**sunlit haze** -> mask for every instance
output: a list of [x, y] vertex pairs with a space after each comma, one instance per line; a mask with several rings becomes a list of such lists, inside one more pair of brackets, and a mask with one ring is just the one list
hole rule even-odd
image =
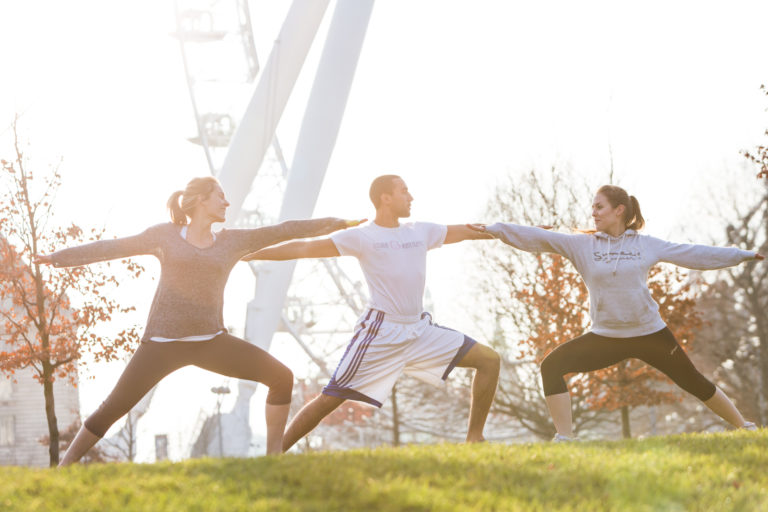
[[[748, 180], [754, 173], [739, 152], [760, 144], [768, 121], [766, 98], [758, 88], [768, 81], [764, 60], [768, 41], [768, 2], [633, 2], [382, 0], [376, 2], [339, 136], [314, 216], [373, 217], [366, 191], [373, 176], [395, 172], [404, 178], [414, 196], [411, 218], [448, 224], [505, 219], [483, 219], [487, 199], [498, 180], [509, 173], [562, 166], [598, 185], [607, 180], [612, 163], [616, 182], [638, 198], [648, 221], [647, 232], [662, 237], [695, 238], [699, 233], [686, 225], [692, 205], [722, 178]], [[171, 0], [136, 0], [132, 2], [10, 0], [0, 4], [0, 37], [3, 77], [0, 81], [0, 138], [3, 158], [11, 158], [9, 127], [16, 112], [29, 157], [40, 167], [62, 159], [63, 184], [55, 213], [59, 221], [106, 228], [107, 237], [130, 235], [169, 218], [164, 205], [170, 193], [183, 187], [191, 177], [209, 174], [201, 148], [186, 140], [196, 133], [178, 42], [169, 34], [176, 28]], [[470, 242], [431, 253], [428, 284], [438, 318], [447, 317], [452, 326], [482, 336], [470, 314], [473, 266]], [[169, 415], [150, 420], [173, 422], [216, 401], [207, 388], [224, 380], [218, 377], [189, 384], [193, 369], [167, 379], [168, 392], [157, 397]], [[335, 5], [332, 1], [278, 131], [289, 165], [327, 24]], [[258, 54], [264, 63], [290, 2], [286, 0], [251, 2]], [[225, 302], [225, 322], [241, 332], [252, 287], [251, 271], [241, 263], [233, 274]], [[115, 380], [121, 365], [99, 365], [81, 387], [83, 414], [93, 411]], [[143, 324], [156, 282], [150, 279], [159, 269], [151, 258], [144, 259], [150, 274], [122, 289], [120, 300], [137, 305], [136, 323]], [[287, 362], [300, 350], [288, 339], [274, 344], [275, 356]], [[297, 363], [293, 369], [300, 377], [304, 363]]]

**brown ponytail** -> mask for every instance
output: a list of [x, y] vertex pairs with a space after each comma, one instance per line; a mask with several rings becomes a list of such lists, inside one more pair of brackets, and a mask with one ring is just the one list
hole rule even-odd
[[180, 225], [186, 225], [190, 216], [200, 201], [207, 199], [216, 186], [220, 186], [218, 180], [210, 176], [191, 179], [184, 191], [177, 191], [172, 194], [167, 202], [167, 206], [170, 212], [172, 223]]
[[603, 185], [598, 189], [597, 193], [602, 194], [606, 198], [613, 208], [624, 205], [624, 221], [626, 229], [641, 230], [646, 224], [641, 212], [638, 200], [633, 196], [628, 195], [626, 191], [622, 188], [614, 185]]
[[183, 195], [183, 191], [179, 190], [171, 194], [170, 198], [168, 199], [167, 206], [169, 210], [172, 222], [179, 225], [185, 225], [188, 223], [186, 214], [183, 211], [180, 204], [179, 199]]
[[628, 210], [632, 213], [625, 216], [625, 221], [627, 221], [627, 229], [632, 229], [637, 231], [641, 230], [644, 226], [645, 222], [640, 209], [638, 201], [635, 196], [629, 195], [629, 201], [631, 208]]

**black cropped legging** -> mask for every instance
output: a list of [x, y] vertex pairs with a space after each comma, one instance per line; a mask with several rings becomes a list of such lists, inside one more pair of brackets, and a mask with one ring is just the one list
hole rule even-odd
[[293, 381], [293, 375], [290, 370], [267, 352], [243, 340], [228, 334], [222, 334], [208, 341], [194, 342], [143, 342], [132, 357], [111, 393], [95, 412], [86, 419], [84, 425], [92, 433], [102, 437], [113, 423], [125, 414], [165, 376], [182, 367], [192, 365], [230, 377], [255, 381], [269, 386], [266, 402], [275, 405], [289, 404], [291, 400]]
[[629, 358], [639, 359], [665, 374], [684, 390], [705, 401], [713, 397], [716, 391], [716, 386], [698, 371], [678, 343], [670, 330], [666, 328], [648, 335], [626, 338], [611, 338], [598, 335], [590, 332], [560, 345], [544, 358], [541, 364], [541, 372], [545, 396], [567, 392], [564, 374], [588, 372], [608, 367]]

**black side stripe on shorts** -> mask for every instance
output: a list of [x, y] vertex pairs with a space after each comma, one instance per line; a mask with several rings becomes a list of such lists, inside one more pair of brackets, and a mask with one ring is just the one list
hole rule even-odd
[[368, 332], [359, 345], [349, 365], [343, 375], [337, 380], [337, 384], [342, 387], [350, 382], [359, 368], [364, 355], [369, 345], [375, 338], [377, 334], [385, 316], [383, 312], [377, 311], [376, 318], [369, 328]]
[[365, 318], [361, 323], [360, 327], [355, 333], [353, 337], [348, 344], [343, 355], [340, 360], [332, 376], [332, 382], [336, 380], [336, 375], [341, 365], [344, 361], [355, 342], [364, 329], [365, 331], [366, 324], [370, 318], [373, 311], [373, 309], [369, 309], [368, 313]]
[[[373, 309], [369, 309], [367, 314], [360, 327], [355, 333], [353, 337], [348, 344], [343, 355], [339, 361], [330, 382], [335, 384], [337, 381], [337, 375], [348, 355], [361, 333], [366, 330], [366, 325], [374, 311]], [[369, 325], [365, 335], [367, 337], [373, 325]], [[343, 372], [341, 376], [345, 375]]]

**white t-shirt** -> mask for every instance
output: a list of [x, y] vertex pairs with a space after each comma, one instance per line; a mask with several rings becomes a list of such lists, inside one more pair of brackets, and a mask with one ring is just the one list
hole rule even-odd
[[402, 224], [396, 228], [383, 227], [372, 222], [362, 227], [344, 230], [334, 233], [331, 238], [341, 255], [355, 256], [359, 261], [369, 288], [369, 307], [391, 315], [402, 316], [416, 316], [422, 313], [426, 273], [426, 254], [428, 250], [440, 247], [444, 242], [448, 226], [438, 224], [419, 222]]

